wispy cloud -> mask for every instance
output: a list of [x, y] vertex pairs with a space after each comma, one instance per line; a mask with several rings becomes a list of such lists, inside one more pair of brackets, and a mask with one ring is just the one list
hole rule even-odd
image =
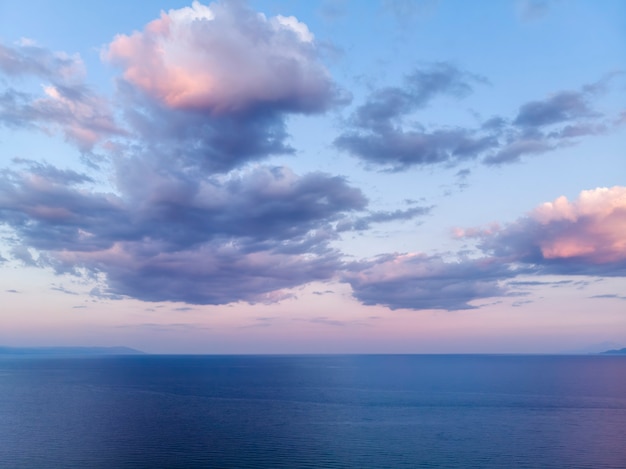
[[78, 54], [70, 55], [64, 52], [53, 52], [38, 45], [34, 40], [23, 39], [14, 45], [0, 44], [0, 72], [12, 77], [26, 76], [33, 75], [54, 82], [70, 83], [82, 80], [86, 72], [83, 61]]
[[336, 147], [362, 160], [369, 168], [402, 171], [412, 168], [439, 165], [457, 165], [463, 162], [477, 160], [490, 166], [519, 162], [523, 157], [542, 154], [576, 143], [578, 137], [605, 133], [622, 124], [621, 120], [594, 110], [593, 100], [607, 92], [609, 82], [620, 73], [610, 74], [595, 83], [582, 86], [580, 90], [558, 92], [542, 100], [534, 100], [521, 105], [515, 117], [508, 119], [500, 116], [492, 117], [476, 127], [427, 126], [420, 121], [418, 112], [435, 98], [444, 95], [461, 98], [471, 93], [475, 85], [487, 82], [485, 78], [461, 70], [447, 63], [439, 63], [429, 68], [417, 69], [405, 79], [404, 86], [377, 89], [356, 109], [348, 120], [343, 131], [334, 141]]
[[111, 106], [107, 99], [91, 90], [83, 81], [85, 73], [83, 63], [78, 55], [73, 56], [60, 52], [53, 52], [27, 41], [12, 47], [0, 44], [0, 72], [12, 80], [26, 76], [34, 76], [46, 80], [39, 95], [8, 87], [0, 95], [0, 125], [12, 128], [33, 128], [45, 132], [60, 131], [68, 141], [74, 144], [83, 152], [90, 152], [96, 144], [109, 137], [122, 135], [126, 132], [116, 123]]

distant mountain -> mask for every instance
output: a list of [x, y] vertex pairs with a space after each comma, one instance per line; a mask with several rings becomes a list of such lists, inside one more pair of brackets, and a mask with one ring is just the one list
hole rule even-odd
[[612, 355], [626, 355], [626, 348], [622, 348], [622, 349], [609, 350], [604, 352], [601, 352], [601, 354]]
[[6, 347], [0, 346], [0, 355], [88, 355], [132, 355], [143, 354], [144, 352], [127, 347]]

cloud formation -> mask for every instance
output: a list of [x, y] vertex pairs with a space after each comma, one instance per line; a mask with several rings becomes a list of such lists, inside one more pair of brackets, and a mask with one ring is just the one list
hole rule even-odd
[[61, 52], [53, 52], [37, 45], [30, 41], [23, 40], [13, 48], [0, 43], [0, 73], [4, 74], [9, 80], [18, 82], [18, 78], [35, 77], [47, 80], [46, 84], [41, 85], [43, 94], [35, 94], [10, 87], [0, 94], [0, 124], [10, 128], [34, 128], [47, 133], [61, 131], [67, 140], [76, 145], [81, 151], [88, 152], [99, 142], [105, 138], [126, 133], [117, 124], [108, 101], [91, 90], [83, 82], [85, 73], [82, 61], [78, 55], [71, 56]]
[[[564, 197], [541, 205], [527, 215], [504, 227], [496, 225], [481, 229], [456, 229], [456, 238], [477, 240], [481, 258], [460, 257], [456, 262], [446, 261], [441, 257], [422, 254], [392, 254], [352, 264], [341, 279], [351, 285], [355, 298], [367, 305], [380, 304], [390, 308], [459, 310], [474, 308], [471, 301], [512, 294], [521, 286], [546, 285], [544, 281], [510, 281], [516, 277], [530, 275], [553, 275], [626, 276], [626, 187], [600, 188], [581, 192], [577, 200], [570, 202]], [[550, 285], [561, 285], [570, 281], [550, 282]]]
[[328, 108], [336, 97], [336, 90], [329, 74], [317, 59], [313, 36], [305, 24], [292, 17], [277, 16], [269, 18], [253, 11], [241, 2], [215, 2], [207, 6], [194, 1], [192, 6], [161, 13], [161, 17], [148, 24], [142, 32], [135, 32], [131, 35], [118, 35], [103, 53], [105, 58], [123, 69], [124, 79], [162, 104], [173, 109], [197, 110], [215, 115], [250, 112], [267, 107], [281, 111], [309, 113], [322, 111]]
[[[333, 244], [345, 230], [368, 230], [372, 224], [415, 219], [429, 214], [433, 207], [419, 206], [387, 211], [369, 211], [366, 196], [343, 177], [317, 172], [299, 175], [286, 168], [260, 164], [266, 157], [296, 152], [289, 144], [286, 121], [291, 114], [319, 114], [348, 101], [318, 57], [318, 46], [309, 28], [294, 17], [268, 17], [235, 0], [165, 11], [141, 31], [119, 35], [101, 52], [104, 59], [122, 71], [112, 101], [92, 91], [84, 82], [84, 68], [80, 57], [47, 50], [27, 41], [14, 46], [0, 45], [0, 72], [10, 85], [0, 95], [0, 124], [13, 128], [34, 128], [45, 132], [58, 131], [85, 153], [99, 145], [110, 171], [111, 190], [96, 189], [102, 183], [83, 173], [28, 160], [15, 160], [13, 169], [0, 172], [0, 222], [11, 229], [11, 256], [24, 264], [103, 280], [92, 295], [108, 298], [130, 297], [148, 301], [177, 301], [194, 304], [225, 304], [239, 301], [272, 302], [291, 296], [289, 289], [314, 281], [338, 280], [351, 284], [355, 298], [367, 305], [380, 304], [390, 308], [458, 310], [475, 308], [475, 301], [510, 294], [515, 285], [511, 280], [521, 274], [626, 275], [626, 188], [586, 190], [575, 202], [560, 198], [501, 228], [458, 231], [459, 237], [477, 241], [478, 259], [460, 254], [454, 262], [439, 255], [394, 253], [351, 263]], [[573, 143], [577, 137], [607, 132], [616, 121], [596, 110], [593, 100], [607, 89], [604, 81], [523, 103], [511, 117], [494, 116], [473, 128], [427, 125], [414, 118], [439, 98], [462, 99], [487, 80], [444, 62], [413, 69], [400, 85], [374, 89], [363, 103], [357, 106], [333, 144], [373, 167], [399, 171], [409, 168], [477, 161], [487, 165], [511, 163]], [[17, 88], [25, 76], [45, 80], [41, 94]], [[470, 173], [465, 168], [456, 174], [460, 182]], [[320, 316], [317, 322], [339, 325]]]
[[383, 223], [395, 221], [405, 221], [428, 215], [431, 211], [433, 207], [416, 206], [406, 209], [399, 209], [392, 211], [375, 211], [371, 212], [367, 215], [358, 217], [351, 218], [347, 217], [337, 224], [337, 231], [362, 230], [369, 229], [372, 223]]
[[[120, 180], [121, 196], [90, 191], [85, 185], [91, 182], [90, 177], [71, 171], [26, 161], [24, 171], [6, 171], [0, 179], [0, 218], [14, 230], [22, 244], [14, 246], [13, 256], [28, 265], [49, 266], [60, 272], [76, 272], [80, 269], [106, 276], [107, 289], [98, 293], [108, 296], [124, 295], [148, 301], [178, 301], [203, 304], [222, 304], [239, 301], [272, 301], [283, 297], [281, 290], [317, 280], [326, 280], [334, 276], [342, 264], [340, 253], [330, 247], [329, 242], [336, 237], [332, 224], [351, 211], [364, 210], [367, 201], [360, 191], [349, 186], [343, 178], [315, 172], [299, 177], [286, 168], [261, 168], [223, 178], [166, 173], [147, 173], [151, 168], [126, 166], [125, 180]], [[36, 261], [27, 248], [33, 248], [43, 253]]]
[[440, 96], [452, 96], [458, 98], [471, 94], [474, 85], [486, 82], [484, 78], [461, 70], [450, 64], [441, 62], [427, 67], [416, 69], [406, 76], [402, 87], [387, 87], [373, 91], [365, 103], [357, 107], [348, 122], [348, 129], [335, 139], [334, 143], [338, 148], [362, 159], [368, 163], [385, 167], [394, 171], [403, 170], [412, 166], [437, 164], [458, 160], [475, 158], [480, 153], [496, 144], [489, 135], [483, 135], [460, 128], [443, 128], [432, 131], [418, 124], [412, 128], [406, 129], [405, 121], [410, 114], [426, 106], [434, 99]]
[[611, 74], [595, 83], [583, 86], [580, 90], [558, 92], [544, 99], [530, 101], [520, 106], [514, 118], [492, 117], [476, 127], [426, 126], [417, 117], [417, 113], [439, 96], [445, 95], [458, 99], [470, 94], [476, 84], [485, 83], [486, 79], [461, 70], [447, 63], [437, 63], [430, 67], [415, 69], [405, 80], [403, 86], [382, 88], [373, 91], [364, 102], [355, 109], [342, 132], [334, 141], [336, 147], [362, 160], [368, 167], [399, 171], [411, 168], [438, 165], [456, 165], [466, 161], [477, 160], [487, 165], [498, 165], [518, 162], [525, 156], [539, 155], [575, 143], [578, 137], [604, 133], [621, 124], [621, 120], [609, 117], [593, 109], [593, 100], [607, 91], [608, 83], [616, 74]]
[[606, 276], [626, 274], [626, 188], [617, 186], [610, 188], [599, 188], [582, 192], [576, 200], [570, 202], [567, 198], [561, 197], [538, 207], [528, 215], [505, 227], [465, 234], [477, 238], [482, 250], [499, 258], [535, 265], [544, 273], [603, 275]]
[[213, 2], [207, 6], [194, 1], [192, 6], [161, 13], [161, 17], [148, 24], [143, 31], [117, 36], [102, 53], [103, 58], [122, 69], [122, 76], [118, 81], [118, 100], [123, 108], [125, 118], [146, 153], [171, 160], [173, 156], [185, 165], [203, 171], [225, 173], [250, 162], [261, 160], [272, 155], [293, 153], [294, 149], [288, 145], [285, 118], [292, 113], [309, 114], [323, 112], [346, 101], [347, 97], [337, 86], [319, 59], [317, 45], [307, 26], [293, 17], [276, 16], [269, 18], [250, 9], [244, 2]]
[[57, 85], [48, 85], [43, 88], [44, 97], [35, 96], [31, 94], [9, 89], [0, 95], [0, 124], [13, 128], [35, 128], [48, 133], [60, 130], [68, 141], [76, 145], [80, 150], [85, 152], [89, 151], [99, 142], [107, 137], [124, 134], [123, 130], [116, 124], [112, 111], [107, 101], [82, 85], [67, 86]]
[[82, 80], [85, 74], [84, 65], [79, 55], [72, 55], [62, 52], [53, 52], [36, 44], [34, 41], [23, 39], [13, 46], [0, 44], [0, 72], [11, 77], [34, 76], [58, 83], [68, 83]]
[[476, 308], [468, 303], [478, 299], [505, 295], [506, 291], [498, 282], [515, 275], [507, 266], [487, 258], [448, 263], [438, 256], [429, 256], [422, 254], [391, 254], [353, 265], [342, 279], [351, 285], [355, 298], [367, 305], [379, 304], [394, 309], [404, 308], [417, 310], [430, 309], [459, 310]]

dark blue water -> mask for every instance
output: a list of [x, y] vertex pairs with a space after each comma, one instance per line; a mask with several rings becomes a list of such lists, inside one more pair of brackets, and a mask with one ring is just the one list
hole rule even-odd
[[12, 468], [427, 468], [626, 468], [626, 357], [590, 356], [184, 356], [90, 357], [86, 358], [0, 357], [0, 468]]

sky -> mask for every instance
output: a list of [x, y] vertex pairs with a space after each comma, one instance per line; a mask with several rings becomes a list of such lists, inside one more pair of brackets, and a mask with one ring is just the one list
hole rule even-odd
[[626, 346], [626, 3], [620, 0], [496, 0], [470, 3], [459, 0], [307, 0], [75, 2], [63, 1], [0, 2], [0, 344], [10, 346], [129, 346], [153, 353], [583, 353]]

